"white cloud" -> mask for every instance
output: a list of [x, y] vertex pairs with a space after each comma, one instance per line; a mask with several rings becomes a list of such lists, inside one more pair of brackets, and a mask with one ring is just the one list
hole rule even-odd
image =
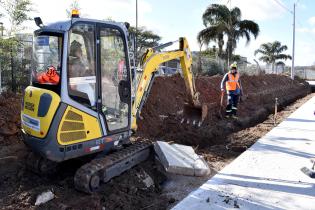
[[311, 32], [311, 29], [306, 27], [300, 27], [302, 28], [297, 28], [296, 31], [299, 32], [303, 33], [307, 33]]
[[[82, 17], [101, 20], [109, 18], [119, 22], [128, 22], [134, 26], [136, 22], [136, 6], [135, 1], [131, 0], [80, 0], [79, 2], [80, 12]], [[33, 17], [40, 16], [45, 24], [58, 21], [65, 20], [67, 19], [67, 15], [66, 11], [70, 6], [72, 1], [57, 0], [51, 1], [33, 0], [35, 11], [30, 15]], [[145, 0], [138, 0], [139, 15], [138, 20], [145, 20], [145, 16], [152, 11], [152, 6]], [[30, 32], [36, 28], [35, 23], [28, 22], [25, 25], [29, 26], [27, 31]], [[8, 23], [4, 21], [7, 26]], [[144, 24], [148, 22], [143, 21]]]
[[[315, 61], [314, 54], [315, 56], [315, 48], [313, 47], [315, 42], [309, 42], [311, 41], [306, 39], [305, 41], [299, 40], [296, 44], [295, 61], [296, 65], [312, 65]], [[315, 39], [315, 36], [314, 37]]]
[[[234, 7], [236, 6], [240, 8], [244, 19], [263, 20], [269, 20], [282, 17], [286, 11], [286, 10], [274, 1], [272, 0], [255, 1], [251, 0], [232, 0], [232, 5], [230, 6]], [[279, 0], [279, 2], [280, 2], [284, 5], [283, 1]]]
[[314, 16], [310, 18], [309, 17], [308, 21], [310, 25], [315, 25], [315, 16]]
[[[296, 31], [301, 33], [302, 34], [306, 34], [312, 36], [314, 36], [315, 34], [315, 27], [300, 27], [302, 28], [297, 28]], [[315, 37], [313, 37], [314, 39], [315, 41]]]
[[[106, 19], [110, 17], [117, 21], [128, 21], [135, 24], [135, 7], [136, 9], [135, 1], [129, 0], [99, 0], [95, 1], [87, 0], [79, 0], [79, 6], [81, 9], [81, 13], [86, 17], [96, 19]], [[52, 1], [32, 0], [35, 4], [37, 11], [37, 15], [40, 15], [44, 21], [49, 22], [53, 22], [59, 20], [64, 20], [66, 17], [66, 9], [70, 7], [71, 1], [58, 0]], [[152, 11], [152, 7], [147, 1], [143, 0], [139, 0], [139, 11], [142, 11], [139, 14], [139, 20], [144, 15]]]
[[249, 45], [246, 46], [246, 42], [245, 40], [241, 40], [238, 44], [238, 48], [237, 48], [235, 53], [243, 56], [247, 56], [247, 61], [253, 63], [253, 59], [257, 59], [257, 61], [259, 56], [258, 54], [255, 58], [254, 54], [255, 50], [259, 49], [261, 44], [274, 41], [274, 38], [271, 37], [267, 35], [263, 35], [263, 34], [259, 36], [258, 36], [256, 40], [253, 39], [249, 44]]

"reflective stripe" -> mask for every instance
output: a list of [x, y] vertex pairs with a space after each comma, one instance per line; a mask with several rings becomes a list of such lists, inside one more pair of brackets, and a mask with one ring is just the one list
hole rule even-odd
[[226, 112], [232, 112], [232, 110], [226, 110]]
[[237, 110], [237, 107], [232, 107], [233, 110]]

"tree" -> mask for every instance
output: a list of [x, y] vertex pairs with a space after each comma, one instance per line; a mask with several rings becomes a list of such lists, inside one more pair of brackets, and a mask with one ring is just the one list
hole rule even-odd
[[[139, 59], [146, 49], [154, 47], [159, 45], [159, 41], [161, 40], [161, 37], [153, 32], [143, 27], [139, 27], [137, 31], [137, 42], [136, 46], [137, 46], [136, 52], [137, 56], [136, 60], [140, 60]], [[129, 32], [132, 34], [136, 34], [136, 28], [131, 26], [130, 25]]]
[[5, 12], [4, 16], [7, 16], [10, 25], [7, 31], [8, 36], [11, 36], [12, 33], [15, 33], [20, 30], [23, 29], [22, 24], [26, 21], [31, 20], [30, 16], [29, 15], [30, 12], [34, 10], [32, 8], [32, 4], [31, 0], [2, 0], [4, 1], [0, 1], [0, 3], [2, 6]]
[[[29, 14], [32, 10], [33, 12], [31, 0], [0, 0], [0, 5], [2, 6], [4, 14], [3, 16], [8, 19], [9, 25], [6, 29], [8, 37], [4, 38], [6, 39], [0, 38], [1, 73], [7, 75], [10, 71], [10, 79], [8, 78], [4, 83], [11, 84], [11, 88], [14, 93], [17, 87], [17, 81], [21, 80], [21, 75], [16, 74], [23, 69], [20, 64], [18, 56], [19, 50], [23, 47], [23, 43], [18, 39], [16, 35], [19, 31], [23, 29], [23, 23], [31, 19]], [[23, 78], [26, 75], [22, 75]]]
[[[256, 39], [260, 31], [258, 24], [253, 21], [249, 20], [241, 20], [241, 12], [239, 8], [235, 7], [230, 10], [224, 5], [215, 4], [211, 4], [204, 13], [202, 17], [203, 23], [206, 28], [202, 30], [198, 33], [197, 39], [200, 43], [204, 43], [208, 45], [210, 41], [214, 41], [218, 43], [218, 55], [223, 58], [227, 59], [228, 63], [231, 61], [233, 53], [237, 46], [237, 41], [241, 38], [246, 38], [246, 44], [250, 43], [251, 38], [251, 34]], [[227, 41], [226, 45], [225, 56], [223, 51], [224, 41], [224, 37], [227, 37]]]
[[270, 42], [262, 44], [259, 49], [256, 50], [254, 54], [255, 54], [255, 57], [259, 52], [262, 56], [259, 59], [259, 60], [272, 65], [272, 73], [274, 73], [274, 68], [275, 64], [278, 65], [285, 64], [280, 60], [283, 60], [292, 59], [290, 55], [288, 54], [283, 54], [283, 52], [287, 50], [287, 46], [285, 45], [281, 45], [281, 42], [277, 41], [273, 41], [275, 42]]

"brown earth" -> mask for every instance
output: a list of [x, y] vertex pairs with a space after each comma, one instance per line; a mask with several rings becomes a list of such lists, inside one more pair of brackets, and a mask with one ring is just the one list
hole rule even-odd
[[[147, 209], [168, 209], [194, 189], [203, 183], [204, 179], [182, 177], [181, 182], [177, 178], [165, 180], [165, 176], [158, 170], [158, 166], [151, 159], [107, 183], [99, 192], [92, 195], [88, 195], [75, 191], [73, 184], [73, 174], [84, 163], [80, 160], [67, 161], [60, 166], [58, 173], [51, 177], [41, 177], [26, 170], [25, 161], [28, 150], [21, 141], [19, 133], [20, 123], [20, 97], [5, 92], [0, 99], [0, 205], [0, 209]], [[239, 120], [235, 121], [228, 121], [219, 117], [219, 85], [221, 77], [217, 76], [197, 78], [197, 87], [201, 94], [201, 100], [212, 105], [209, 116], [201, 128], [194, 128], [185, 125], [179, 126], [180, 117], [176, 116], [181, 110], [185, 100], [184, 83], [178, 76], [162, 78], [157, 78], [154, 84], [150, 95], [142, 113], [144, 120], [140, 121], [138, 138], [147, 138], [151, 140], [160, 139], [194, 145], [198, 153], [203, 155], [215, 172], [231, 161], [244, 151], [239, 145], [248, 147], [273, 127], [270, 123], [271, 116], [267, 115], [272, 111], [275, 97], [278, 97], [282, 107], [304, 96], [309, 92], [309, 88], [305, 83], [293, 82], [288, 78], [283, 76], [267, 75], [258, 77], [243, 76], [242, 81], [245, 92], [244, 103], [240, 105]], [[34, 206], [36, 196], [48, 190], [52, 190], [56, 197], [51, 201], [38, 207]], [[154, 185], [147, 187], [142, 181], [147, 173], [154, 180]], [[313, 95], [309, 95], [296, 104], [290, 107], [286, 113], [290, 113]], [[263, 121], [266, 117], [270, 120], [251, 128], [243, 129]], [[279, 121], [287, 115], [279, 113]], [[170, 181], [174, 182], [173, 187], [167, 187]]]
[[10, 145], [14, 143], [16, 143], [16, 135], [18, 134], [20, 126], [20, 117], [21, 97], [11, 93], [3, 93], [0, 97], [0, 146], [6, 145]]
[[143, 118], [139, 123], [138, 135], [144, 137], [163, 139], [167, 141], [172, 141], [189, 145], [204, 147], [215, 144], [225, 138], [228, 134], [254, 125], [263, 121], [274, 108], [275, 98], [277, 98], [281, 107], [286, 105], [308, 94], [310, 90], [307, 84], [297, 81], [292, 81], [289, 77], [276, 75], [246, 76], [241, 76], [242, 85], [244, 90], [243, 103], [239, 105], [239, 112], [238, 110], [239, 119], [235, 121], [222, 119], [222, 112], [224, 109], [220, 111], [220, 82], [223, 76], [203, 77], [196, 78], [196, 87], [200, 94], [201, 103], [208, 104], [209, 108], [208, 117], [199, 129], [190, 125], [179, 125], [180, 119], [179, 114], [182, 109], [186, 98], [186, 94], [183, 79], [178, 75], [171, 77], [158, 77], [154, 82], [150, 96], [147, 101], [141, 114]]

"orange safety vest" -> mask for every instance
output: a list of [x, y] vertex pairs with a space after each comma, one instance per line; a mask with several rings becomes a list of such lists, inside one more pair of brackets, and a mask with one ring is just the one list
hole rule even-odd
[[239, 74], [237, 73], [236, 72], [235, 77], [232, 73], [228, 73], [228, 81], [226, 83], [226, 90], [229, 91], [233, 91], [237, 89], [238, 88], [240, 88], [239, 79]]

